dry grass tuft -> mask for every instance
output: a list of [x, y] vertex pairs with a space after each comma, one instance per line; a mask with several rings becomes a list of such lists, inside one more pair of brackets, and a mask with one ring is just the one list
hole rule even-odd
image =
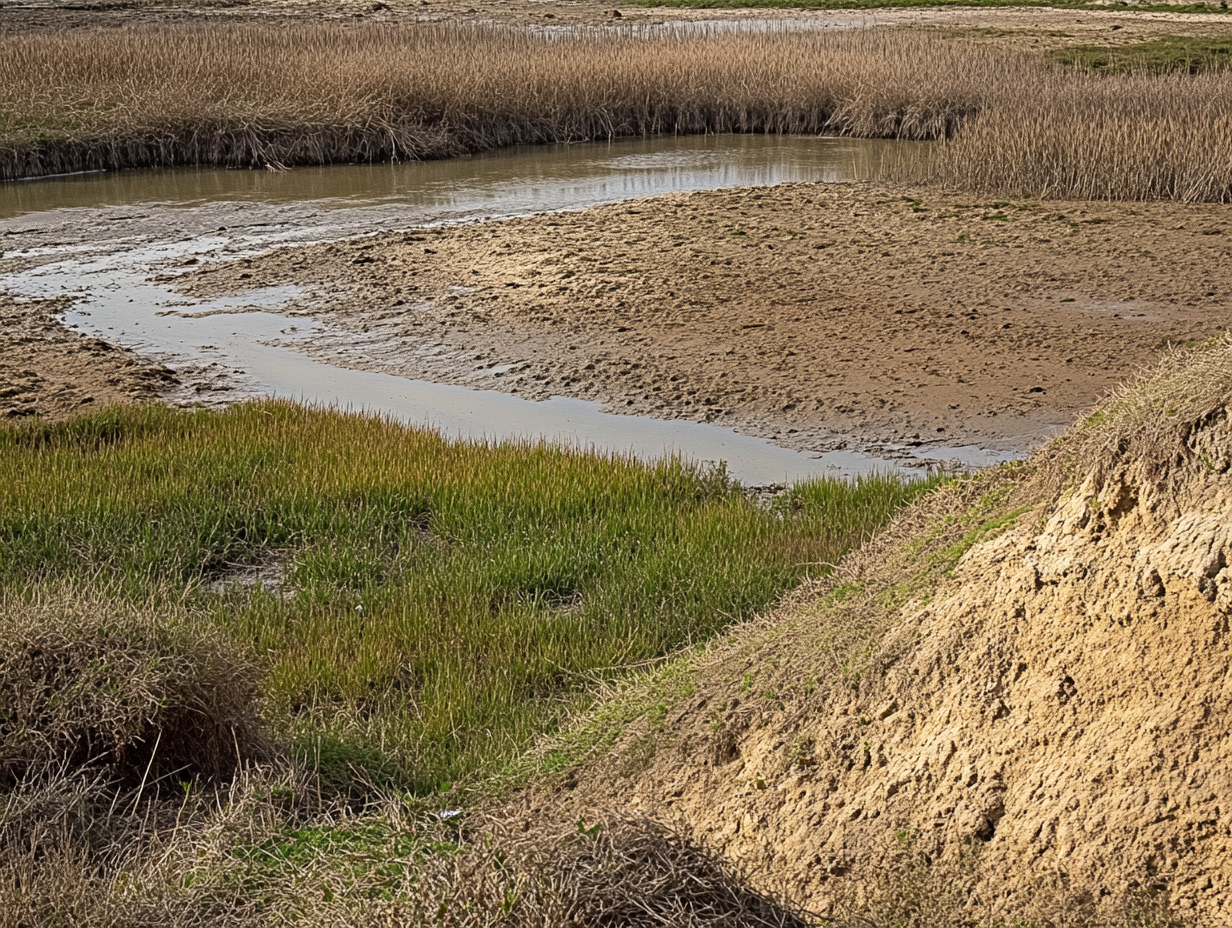
[[32, 604], [11, 596], [0, 604], [0, 783], [11, 785], [41, 771], [57, 769], [67, 772], [88, 769], [130, 786], [165, 778], [226, 780], [243, 761], [266, 757], [270, 751], [257, 712], [259, 680], [254, 668], [217, 632], [183, 618], [162, 619], [118, 603], [61, 594]]
[[1121, 387], [1099, 409], [1035, 457], [1041, 468], [1040, 485], [1054, 494], [1078, 479], [1097, 489], [1125, 474], [1145, 491], [1162, 490], [1159, 501], [1166, 502], [1185, 488], [1194, 472], [1225, 474], [1232, 470], [1232, 423], [1227, 412], [1232, 402], [1232, 335], [1224, 335], [1200, 344], [1173, 348], [1157, 365]]
[[488, 853], [472, 853], [455, 874], [463, 896], [495, 901], [505, 897], [510, 925], [528, 928], [581, 928], [604, 925], [645, 926], [787, 928], [809, 924], [806, 914], [750, 890], [730, 864], [712, 855], [673, 827], [644, 817], [611, 814], [592, 823], [556, 826], [538, 825], [521, 831], [511, 823], [488, 823]]
[[[130, 809], [112, 802], [106, 785], [62, 776], [37, 777], [10, 791], [0, 827], [0, 928], [68, 924], [99, 926], [255, 926], [290, 922], [336, 926], [419, 926], [541, 928], [676, 926], [680, 928], [794, 928], [808, 924], [798, 912], [747, 889], [739, 875], [672, 828], [644, 819], [611, 816], [592, 826], [528, 826], [488, 819], [460, 829], [434, 815], [411, 811], [398, 797], [383, 797], [357, 814], [342, 807], [321, 805], [307, 780], [294, 770], [247, 768], [230, 787]], [[75, 817], [89, 824], [83, 831], [68, 821]]]
[[[78, 773], [48, 770], [30, 776], [0, 794], [0, 928], [64, 925], [113, 926], [239, 926], [262, 923], [259, 913], [271, 906], [264, 882], [252, 879], [254, 849], [282, 832], [288, 824], [311, 817], [302, 798], [311, 795], [294, 771], [244, 768], [226, 788], [177, 790], [178, 796], [140, 794]], [[287, 896], [294, 888], [293, 872], [287, 872]]]

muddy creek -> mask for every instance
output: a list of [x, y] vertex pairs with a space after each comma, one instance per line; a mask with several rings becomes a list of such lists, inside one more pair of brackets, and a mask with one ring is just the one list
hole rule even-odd
[[28, 298], [74, 297], [65, 324], [161, 361], [190, 380], [205, 403], [265, 394], [385, 414], [461, 437], [494, 439], [538, 437], [648, 457], [674, 452], [699, 461], [721, 461], [746, 485], [787, 482], [818, 474], [848, 474], [948, 460], [975, 467], [1014, 456], [971, 448], [889, 449], [888, 458], [851, 451], [803, 453], [708, 423], [611, 414], [592, 402], [562, 397], [536, 402], [501, 393], [359, 370], [315, 360], [296, 347], [331, 334], [325, 321], [281, 311], [299, 293], [295, 286], [264, 288], [220, 300], [190, 300], [154, 278], [173, 269], [252, 254], [280, 245], [329, 241], [395, 229], [567, 210], [672, 192], [767, 185], [802, 180], [841, 182], [867, 178], [888, 158], [917, 157], [918, 148], [897, 143], [807, 138], [729, 136], [602, 143], [519, 150], [441, 162], [314, 168], [275, 173], [192, 170], [83, 175], [0, 186], [0, 246], [11, 270], [0, 283], [12, 295]]

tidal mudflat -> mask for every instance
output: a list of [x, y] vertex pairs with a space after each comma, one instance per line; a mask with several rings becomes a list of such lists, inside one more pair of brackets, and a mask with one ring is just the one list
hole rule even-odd
[[[207, 193], [184, 177], [134, 175], [56, 181], [29, 219], [30, 186], [1, 206], [0, 477], [0, 925], [314, 926], [790, 926], [1206, 928], [1232, 912], [1226, 701], [1232, 585], [1228, 227], [1232, 182], [1224, 13], [1036, 10], [616, 12], [589, 2], [287, 4], [70, 10], [31, 1], [1, 11], [0, 151], [8, 176], [130, 165], [201, 165]], [[749, 431], [795, 447], [928, 454], [965, 441], [1021, 459], [965, 475], [805, 480], [752, 493], [721, 466], [534, 439], [469, 440], [379, 416], [244, 397], [263, 363], [358, 384], [400, 382], [554, 412], [596, 401], [636, 428]], [[585, 183], [500, 184], [498, 202], [439, 203], [433, 216], [393, 194], [304, 194], [340, 160], [369, 162], [332, 175], [398, 186], [414, 167], [374, 168], [380, 161], [646, 135], [619, 173], [632, 186], [609, 197], [610, 172], [582, 164]], [[762, 174], [704, 184], [677, 159], [692, 144], [650, 136], [741, 132], [740, 149], [809, 148], [778, 134], [824, 132], [933, 146], [934, 156], [841, 177]], [[271, 184], [216, 173], [223, 165], [269, 167]]]
[[897, 444], [969, 445], [1026, 451], [1055, 434], [1169, 345], [1207, 337], [1232, 324], [1229, 220], [1224, 206], [980, 199], [924, 188], [907, 193], [880, 185], [789, 184], [768, 188], [674, 194], [570, 213], [365, 237], [351, 241], [288, 249], [177, 274], [168, 283], [200, 297], [289, 283], [305, 288], [295, 310], [329, 318], [338, 331], [300, 346], [312, 355], [339, 364], [507, 391], [531, 398], [561, 395], [598, 400], [613, 410], [718, 423], [809, 451]]

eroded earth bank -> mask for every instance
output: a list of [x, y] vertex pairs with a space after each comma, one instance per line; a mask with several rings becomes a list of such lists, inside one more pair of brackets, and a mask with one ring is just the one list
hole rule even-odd
[[1228, 403], [1232, 396], [1232, 344], [1225, 339], [1200, 351], [1180, 353], [1025, 464], [1005, 466], [926, 498], [825, 582], [803, 589], [775, 615], [627, 692], [545, 754], [543, 769], [561, 768], [569, 755], [583, 762], [523, 795], [510, 813], [513, 833], [545, 821], [619, 822], [633, 814], [668, 824], [737, 866], [758, 889], [845, 924], [999, 924], [1009, 915], [1028, 924], [1228, 924], [1232, 888], [1228, 700], [1232, 666], [1227, 620], [1232, 602], [1232, 463]]

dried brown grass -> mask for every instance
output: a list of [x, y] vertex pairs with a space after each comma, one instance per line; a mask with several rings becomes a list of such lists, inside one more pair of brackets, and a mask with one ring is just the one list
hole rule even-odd
[[130, 786], [156, 782], [164, 777], [226, 779], [244, 760], [263, 759], [270, 751], [257, 710], [261, 689], [256, 671], [220, 633], [184, 616], [168, 616], [105, 600], [60, 591], [32, 602], [12, 596], [0, 601], [0, 784], [12, 785], [42, 771], [58, 769], [77, 776], [83, 770]]
[[1127, 478], [1143, 492], [1153, 494], [1158, 505], [1174, 508], [1183, 502], [1194, 475], [1226, 474], [1232, 470], [1232, 417], [1232, 334], [1224, 334], [1201, 343], [1174, 347], [1152, 368], [1142, 372], [1107, 398], [1098, 410], [1069, 430], [1064, 436], [1037, 453], [1038, 485], [1054, 499], [1062, 490], [1080, 481], [1093, 493], [1111, 483], [1120, 484]]
[[254, 926], [292, 922], [324, 926], [415, 926], [557, 928], [618, 925], [629, 926], [793, 928], [807, 924], [799, 912], [747, 889], [739, 875], [670, 827], [645, 819], [610, 816], [585, 829], [482, 819], [461, 830], [430, 814], [412, 812], [398, 797], [380, 797], [358, 813], [320, 803], [308, 780], [294, 769], [248, 768], [227, 789], [116, 809], [105, 784], [54, 776], [30, 779], [10, 794], [0, 828], [0, 928], [72, 924], [99, 926]]
[[731, 132], [836, 134], [870, 138], [949, 139], [936, 160], [895, 168], [899, 180], [933, 182], [968, 191], [1078, 199], [1222, 201], [1232, 200], [1232, 88], [1230, 72], [1094, 74], [907, 30], [717, 33], [695, 30], [651, 36], [616, 30], [550, 35], [509, 28], [435, 24], [182, 24], [0, 36], [0, 179], [84, 170], [195, 164], [252, 168], [359, 161], [440, 158], [507, 146], [656, 135]]
[[972, 119], [923, 171], [923, 177], [953, 188], [997, 195], [1027, 195], [1070, 200], [1173, 200], [1187, 202], [1232, 202], [1232, 72], [1220, 71], [1192, 75], [1139, 73], [1111, 75], [1042, 69], [1027, 85], [995, 88], [977, 118]]
[[[26, 784], [20, 794], [29, 806], [69, 808], [79, 819], [94, 815], [86, 832], [62, 826], [44, 828], [33, 842], [15, 826], [12, 796], [0, 825], [0, 928], [60, 925], [240, 928], [290, 923], [341, 928], [418, 926], [540, 928], [789, 928], [820, 923], [836, 928], [997, 928], [1012, 924], [1049, 928], [1179, 928], [1187, 923], [1169, 908], [1166, 897], [1135, 894], [1102, 900], [1060, 879], [1041, 885], [1026, 910], [1007, 920], [995, 902], [976, 893], [973, 860], [936, 863], [904, 846], [889, 847], [877, 871], [837, 881], [832, 905], [824, 917], [748, 888], [744, 876], [669, 824], [643, 817], [609, 814], [579, 826], [481, 816], [461, 830], [386, 796], [359, 813], [313, 804], [311, 786], [291, 769], [249, 768], [225, 790], [108, 814], [106, 788], [65, 778]], [[339, 836], [338, 845], [306, 853], [294, 850], [322, 832]]]
[[[493, 872], [514, 875], [509, 924], [529, 928], [580, 928], [605, 925], [644, 926], [794, 928], [812, 923], [808, 914], [745, 888], [743, 877], [726, 862], [711, 855], [675, 827], [649, 818], [610, 814], [591, 823], [551, 826], [488, 821], [487, 846], [500, 854], [477, 854], [455, 873], [465, 896], [490, 885]], [[507, 885], [492, 887], [508, 896]], [[491, 866], [499, 858], [500, 868]]]
[[278, 835], [288, 824], [311, 816], [302, 799], [311, 793], [292, 771], [246, 767], [226, 788], [184, 791], [177, 798], [122, 789], [107, 781], [55, 770], [36, 772], [0, 795], [4, 803], [0, 827], [0, 926], [6, 928], [59, 925], [126, 926], [247, 925], [260, 923], [259, 913], [269, 907], [269, 897], [252, 877], [253, 861], [247, 852]]
[[618, 30], [551, 36], [504, 27], [364, 24], [159, 25], [0, 37], [0, 177], [7, 178], [90, 169], [185, 164], [249, 167], [443, 157], [511, 145], [707, 132], [822, 133], [916, 139], [944, 138], [977, 109], [991, 86], [1022, 82], [1025, 62], [932, 36], [877, 30], [846, 32], [679, 33], [648, 37]]

